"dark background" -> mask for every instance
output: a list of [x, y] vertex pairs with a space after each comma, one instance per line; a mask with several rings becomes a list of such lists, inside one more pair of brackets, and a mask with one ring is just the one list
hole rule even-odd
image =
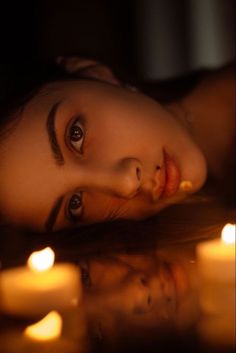
[[[59, 55], [66, 55], [79, 54], [83, 56], [95, 58], [113, 67], [117, 74], [128, 79], [161, 79], [177, 77], [192, 70], [207, 67], [215, 67], [223, 65], [234, 58], [235, 50], [235, 0], [229, 0], [98, 0], [35, 0], [26, 2], [22, 1], [13, 1], [1, 2], [0, 17], [0, 31], [1, 57], [0, 68], [1, 80], [16, 82], [17, 74], [35, 69], [39, 63], [45, 63]], [[199, 41], [202, 54], [202, 58], [198, 58]]]
[[[9, 114], [10, 109], [15, 109], [23, 97], [35, 87], [48, 80], [51, 70], [57, 56], [65, 56], [78, 55], [82, 57], [96, 59], [111, 67], [121, 81], [134, 85], [138, 85], [147, 93], [153, 95], [149, 85], [155, 85], [154, 94], [156, 99], [163, 100], [176, 98], [176, 93], [184, 94], [196, 80], [190, 76], [200, 71], [219, 68], [235, 60], [235, 22], [236, 4], [234, 0], [81, 0], [47, 0], [15, 1], [1, 2], [0, 19], [0, 120]], [[159, 93], [155, 92], [158, 81]]]
[[136, 74], [135, 62], [134, 23], [134, 8], [133, 1], [101, 0], [89, 0], [83, 1], [73, 0], [63, 1], [47, 0], [37, 1], [25, 2], [17, 1], [10, 1], [1, 8], [0, 12], [1, 66], [0, 71], [2, 79], [11, 80], [14, 76], [37, 67], [38, 63], [46, 63], [59, 55], [67, 55], [80, 54], [81, 56], [95, 58], [111, 66], [124, 75], [132, 76]]

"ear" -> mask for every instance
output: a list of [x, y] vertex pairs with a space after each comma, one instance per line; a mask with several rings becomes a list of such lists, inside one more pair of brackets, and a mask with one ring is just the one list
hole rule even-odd
[[113, 84], [117, 85], [121, 85], [121, 83], [118, 79], [113, 73], [111, 69], [105, 65], [97, 61], [90, 59], [83, 58], [76, 56], [69, 57], [59, 57], [55, 60], [57, 64], [65, 69], [65, 71], [71, 74], [77, 74], [81, 77], [93, 78]]

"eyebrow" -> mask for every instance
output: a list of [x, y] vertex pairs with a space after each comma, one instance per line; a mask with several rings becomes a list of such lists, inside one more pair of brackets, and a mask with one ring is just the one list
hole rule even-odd
[[45, 228], [47, 233], [48, 232], [52, 231], [54, 225], [56, 221], [58, 215], [61, 208], [62, 202], [63, 204], [64, 195], [61, 195], [56, 201], [53, 206], [45, 223]]
[[61, 103], [61, 101], [59, 101], [54, 104], [51, 108], [48, 114], [47, 118], [46, 125], [49, 141], [54, 157], [56, 164], [61, 165], [65, 164], [64, 163], [64, 158], [60, 147], [57, 138], [55, 126], [55, 123], [58, 109]]

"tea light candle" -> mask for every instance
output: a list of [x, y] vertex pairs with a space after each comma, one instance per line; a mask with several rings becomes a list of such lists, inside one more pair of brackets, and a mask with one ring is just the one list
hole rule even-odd
[[213, 343], [217, 344], [233, 344], [235, 339], [234, 329], [235, 323], [234, 314], [235, 316], [235, 241], [236, 225], [228, 224], [222, 230], [221, 239], [213, 240], [200, 243], [197, 247], [197, 253], [200, 282], [200, 294], [199, 298], [200, 302], [200, 306], [204, 315], [200, 327], [201, 334], [207, 339]]
[[198, 266], [201, 277], [212, 281], [213, 280], [218, 282], [229, 283], [235, 283], [235, 239], [236, 225], [228, 224], [223, 228], [221, 239], [212, 240], [200, 243], [197, 247]]
[[50, 313], [38, 322], [35, 323], [27, 327], [24, 331], [25, 336], [33, 340], [43, 341], [47, 341], [56, 339], [56, 338], [60, 337], [62, 329], [62, 319], [60, 315], [60, 314], [55, 311], [51, 311]]
[[80, 275], [76, 266], [66, 263], [57, 264], [53, 266], [54, 260], [54, 254], [51, 248], [47, 248], [42, 251], [33, 253], [28, 260], [28, 266], [10, 269], [1, 272], [1, 310], [9, 314], [18, 315], [26, 317], [30, 317], [42, 315], [46, 315], [50, 311], [68, 308], [77, 303], [81, 296], [80, 279]]
[[[7, 325], [7, 327], [0, 331], [0, 351], [6, 353], [41, 353], [45, 352], [50, 353], [54, 352], [59, 353], [64, 353], [87, 352], [87, 342], [85, 334], [85, 328], [81, 330], [81, 326], [77, 325], [77, 320], [80, 316], [78, 310], [74, 309], [64, 312], [62, 316], [56, 311], [51, 311], [39, 321], [33, 323], [23, 329], [22, 324], [18, 325], [15, 324], [11, 325]], [[72, 322], [71, 319], [71, 314], [72, 316]]]

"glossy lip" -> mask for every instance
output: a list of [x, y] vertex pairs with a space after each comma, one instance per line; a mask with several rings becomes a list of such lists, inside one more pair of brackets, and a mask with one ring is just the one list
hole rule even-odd
[[152, 195], [153, 201], [155, 201], [159, 200], [162, 196], [165, 188], [166, 180], [166, 175], [165, 158], [163, 154], [163, 162], [160, 170], [158, 169], [155, 173], [154, 177], [154, 181], [155, 181], [157, 186], [154, 187], [152, 191]]
[[180, 170], [176, 162], [173, 157], [171, 157], [163, 148], [163, 165], [162, 163], [161, 171], [157, 171], [154, 178], [159, 186], [153, 189], [153, 200], [155, 201], [160, 199], [164, 197], [169, 197], [173, 195], [178, 191], [180, 182], [181, 180], [181, 175]]
[[176, 162], [173, 157], [171, 157], [164, 149], [163, 151], [164, 156], [165, 174], [165, 183], [162, 196], [163, 195], [168, 197], [173, 195], [178, 191], [181, 178], [180, 170]]

